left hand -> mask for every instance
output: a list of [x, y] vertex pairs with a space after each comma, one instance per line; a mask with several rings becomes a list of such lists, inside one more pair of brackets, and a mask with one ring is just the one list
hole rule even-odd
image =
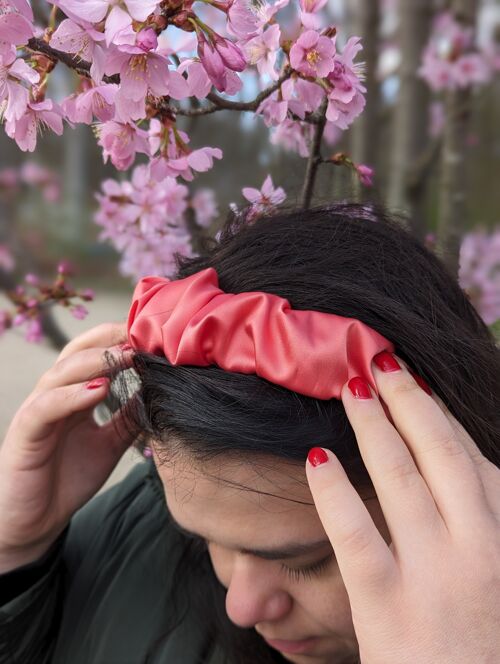
[[381, 402], [370, 387], [371, 398], [356, 399], [346, 384], [342, 391], [342, 401], [355, 433], [363, 461], [372, 481], [392, 539], [389, 546], [375, 525], [366, 507], [336, 457], [327, 449], [328, 461], [314, 467], [306, 461], [306, 473], [317, 511], [332, 545], [349, 598], [362, 664], [496, 664], [500, 659], [500, 470], [483, 456], [473, 440], [436, 395], [429, 396], [416, 382], [400, 358], [395, 357], [402, 370], [385, 373], [372, 363], [377, 389], [392, 418], [392, 425], [385, 413]]

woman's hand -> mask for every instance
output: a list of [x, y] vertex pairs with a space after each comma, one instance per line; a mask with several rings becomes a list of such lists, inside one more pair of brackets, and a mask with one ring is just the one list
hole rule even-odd
[[[133, 441], [125, 430], [120, 414], [115, 415], [112, 421], [101, 427], [93, 420], [93, 408], [107, 396], [110, 383], [104, 355], [106, 350], [117, 359], [121, 357], [129, 367], [133, 351], [123, 351], [116, 345], [126, 342], [126, 323], [111, 323], [98, 326], [78, 336], [63, 349], [54, 365], [40, 379], [32, 392], [15, 414], [0, 450], [0, 572], [25, 564], [41, 556], [64, 529], [75, 512], [81, 507], [101, 488], [124, 453]], [[101, 385], [89, 389], [88, 382], [101, 376]]]
[[[483, 456], [472, 439], [436, 395], [429, 396], [415, 381], [402, 360], [396, 358], [402, 369], [383, 373], [373, 362], [373, 371], [380, 396], [390, 412], [394, 425], [389, 421], [377, 396], [368, 387], [371, 398], [355, 398], [348, 385], [361, 386], [356, 378], [343, 387], [342, 400], [355, 433], [363, 460], [372, 480], [390, 533], [391, 544], [386, 543], [336, 457], [330, 452], [315, 448], [310, 452], [306, 473], [318, 513], [333, 547], [350, 602], [362, 664], [496, 664], [500, 659], [500, 470]], [[387, 365], [389, 353], [383, 353], [382, 358]]]

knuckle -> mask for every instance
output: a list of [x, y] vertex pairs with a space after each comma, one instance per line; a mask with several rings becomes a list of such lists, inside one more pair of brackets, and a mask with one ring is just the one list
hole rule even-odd
[[420, 386], [410, 377], [402, 376], [400, 380], [392, 387], [392, 392], [395, 397], [410, 395], [415, 394], [420, 394], [421, 390]]
[[361, 525], [353, 523], [349, 523], [339, 527], [339, 536], [343, 544], [350, 553], [358, 558], [362, 558], [365, 556], [370, 556], [370, 550], [372, 546], [372, 538], [365, 528]]
[[384, 482], [389, 483], [402, 490], [411, 488], [421, 481], [421, 476], [411, 456], [404, 455], [403, 457], [399, 457], [388, 464], [384, 471]]
[[18, 423], [21, 429], [32, 422], [34, 420], [39, 420], [43, 421], [45, 415], [47, 411], [47, 393], [43, 392], [34, 396], [34, 397], [25, 403], [24, 407], [21, 408], [18, 413]]
[[438, 450], [446, 456], [449, 457], [453, 457], [462, 455], [466, 453], [466, 449], [459, 441], [453, 430], [452, 429], [444, 431], [432, 431], [425, 436], [423, 448], [424, 454]]

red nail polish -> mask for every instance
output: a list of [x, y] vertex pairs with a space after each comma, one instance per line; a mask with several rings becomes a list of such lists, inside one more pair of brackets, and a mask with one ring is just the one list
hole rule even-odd
[[430, 387], [424, 379], [413, 371], [412, 369], [409, 369], [409, 371], [415, 380], [419, 385], [428, 395], [432, 395], [432, 391]]
[[307, 459], [312, 466], [315, 467], [324, 463], [328, 462], [328, 456], [326, 452], [320, 447], [315, 447], [310, 449]]
[[384, 372], [389, 372], [400, 371], [401, 367], [400, 365], [392, 354], [386, 351], [382, 351], [376, 355], [373, 359], [378, 368], [379, 368]]
[[132, 350], [133, 347], [128, 343], [122, 343], [124, 344], [120, 344], [119, 347], [122, 351]]
[[100, 387], [107, 383], [107, 378], [103, 377], [99, 378], [97, 378], [87, 383], [86, 386], [87, 389], [95, 389]]
[[348, 386], [354, 396], [359, 399], [371, 399], [372, 397], [370, 389], [367, 383], [360, 377], [354, 377], [348, 382]]

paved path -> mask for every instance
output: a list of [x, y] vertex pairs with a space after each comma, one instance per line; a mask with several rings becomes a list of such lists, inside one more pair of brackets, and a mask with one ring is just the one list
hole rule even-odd
[[[0, 339], [0, 445], [13, 415], [24, 400], [29, 395], [40, 376], [54, 364], [58, 353], [45, 344], [30, 344], [24, 341], [22, 335], [16, 331], [7, 331]], [[56, 306], [55, 315], [64, 331], [72, 338], [82, 332], [103, 322], [125, 320], [127, 314], [131, 293], [99, 293], [95, 302], [87, 303], [89, 314], [85, 320], [79, 322], [66, 310]], [[123, 457], [102, 489], [101, 492], [118, 481], [142, 458], [136, 450], [130, 450]], [[6, 300], [0, 296], [0, 309], [6, 307]]]

